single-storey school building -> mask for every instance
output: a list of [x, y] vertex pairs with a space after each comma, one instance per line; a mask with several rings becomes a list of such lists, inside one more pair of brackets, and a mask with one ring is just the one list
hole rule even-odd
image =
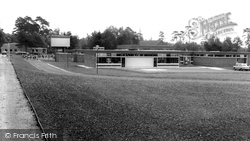
[[84, 50], [84, 64], [90, 67], [121, 68], [165, 68], [174, 66], [179, 67], [190, 65], [204, 66], [215, 67], [231, 67], [238, 63], [244, 63], [248, 65], [250, 64], [249, 55], [250, 57], [250, 52], [212, 52], [190, 51], [156, 50]]

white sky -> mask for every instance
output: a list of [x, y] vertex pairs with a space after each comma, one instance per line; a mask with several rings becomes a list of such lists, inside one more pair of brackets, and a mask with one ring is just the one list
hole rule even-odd
[[231, 12], [231, 21], [235, 22], [239, 25], [235, 28], [238, 32], [238, 36], [242, 36], [243, 30], [245, 28], [250, 28], [249, 9], [249, 0], [202, 0], [1, 0], [0, 13], [0, 27], [7, 33], [11, 33], [15, 26], [15, 22], [18, 17], [31, 16], [34, 20], [36, 16], [40, 16], [48, 21], [51, 29], [60, 28], [61, 32], [71, 31], [73, 35], [78, 35], [80, 38], [85, 37], [95, 31], [99, 31], [103, 32], [106, 28], [112, 25], [118, 28], [128, 26], [138, 33], [140, 29], [144, 39], [151, 39], [155, 40], [159, 38], [159, 32], [163, 31], [165, 34], [166, 41], [171, 41], [171, 32], [176, 31], [184, 30], [191, 18], [196, 18], [200, 16], [206, 19], [224, 13]]

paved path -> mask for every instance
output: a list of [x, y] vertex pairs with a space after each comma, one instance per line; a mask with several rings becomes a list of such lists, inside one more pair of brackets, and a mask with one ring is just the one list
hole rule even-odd
[[[0, 129], [38, 129], [37, 123], [34, 117], [33, 111], [31, 109], [25, 96], [24, 95], [19, 82], [17, 79], [16, 74], [12, 65], [7, 58], [0, 55]], [[1, 131], [5, 132], [4, 130], [0, 130], [0, 139], [1, 141], [5, 140], [5, 138], [3, 134], [1, 135]]]

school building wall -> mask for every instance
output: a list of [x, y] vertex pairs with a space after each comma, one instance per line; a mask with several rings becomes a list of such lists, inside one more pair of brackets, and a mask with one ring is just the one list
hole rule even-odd
[[84, 56], [84, 65], [87, 66], [91, 67], [96, 68], [96, 63], [97, 59], [95, 54], [97, 53], [85, 53]]
[[193, 65], [201, 66], [216, 67], [233, 67], [236, 63], [236, 58], [225, 58], [221, 57], [216, 58], [200, 57], [193, 57]]
[[74, 54], [74, 62], [76, 62], [83, 63], [84, 61], [84, 54]]
[[56, 53], [55, 56], [55, 62], [67, 62], [67, 57], [69, 62], [73, 62], [73, 56], [74, 58], [73, 54], [70, 53], [66, 54], [68, 53]]

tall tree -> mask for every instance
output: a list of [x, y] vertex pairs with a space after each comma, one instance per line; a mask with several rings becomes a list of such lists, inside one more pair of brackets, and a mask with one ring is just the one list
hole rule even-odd
[[140, 40], [139, 35], [129, 27], [126, 27], [124, 30], [121, 26], [121, 29], [120, 27], [118, 31], [118, 35], [117, 39], [118, 45], [133, 44], [139, 44]]
[[190, 42], [192, 43], [185, 43], [186, 49], [186, 50], [191, 51], [196, 51], [201, 50], [201, 45], [200, 45], [195, 42]]
[[102, 33], [100, 32], [94, 31], [90, 36], [89, 34], [87, 38], [88, 40], [88, 44], [90, 47], [91, 48], [92, 48], [97, 45], [102, 46], [103, 46], [102, 41]]
[[180, 50], [185, 51], [186, 50], [185, 46], [181, 41], [177, 41], [174, 45], [175, 46], [173, 46], [175, 50]]
[[220, 39], [214, 36], [211, 36], [208, 40], [204, 42], [204, 47], [206, 51], [221, 51], [222, 47], [222, 42], [221, 44]]
[[90, 49], [89, 45], [88, 47], [88, 42], [87, 38], [82, 38], [80, 39], [79, 40], [78, 45], [79, 49]]
[[2, 29], [0, 27], [0, 46], [1, 48], [4, 43], [5, 41], [5, 35]]
[[70, 49], [80, 49], [78, 47], [78, 43], [79, 41], [78, 36], [70, 36]]
[[27, 51], [27, 47], [47, 47], [48, 45], [48, 35], [50, 31], [48, 28], [49, 27], [49, 23], [44, 19], [41, 17], [36, 17], [36, 19], [34, 21], [31, 17], [27, 16], [23, 18], [21, 17], [17, 18], [15, 25], [15, 27], [13, 33], [14, 34], [16, 35], [19, 42], [19, 46], [25, 46]]
[[232, 51], [233, 47], [233, 44], [231, 40], [231, 37], [225, 37], [227, 38], [223, 41], [222, 45], [222, 49], [220, 50], [225, 51]]
[[243, 44], [242, 39], [241, 41], [240, 37], [235, 37], [233, 41], [233, 46], [232, 51], [236, 51], [236, 52], [240, 49]]
[[13, 34], [11, 34], [7, 33], [6, 35], [5, 33], [5, 38], [10, 38], [12, 44], [13, 43], [18, 43], [17, 37]]
[[115, 49], [117, 48], [117, 44], [118, 30], [112, 26], [108, 28], [102, 33], [102, 39], [103, 45], [105, 48], [106, 49]]

